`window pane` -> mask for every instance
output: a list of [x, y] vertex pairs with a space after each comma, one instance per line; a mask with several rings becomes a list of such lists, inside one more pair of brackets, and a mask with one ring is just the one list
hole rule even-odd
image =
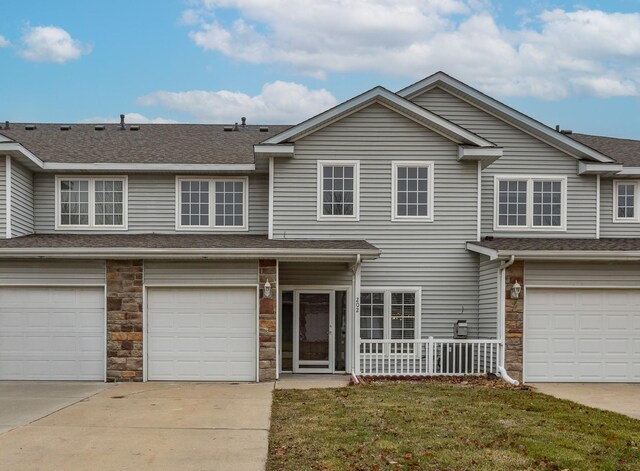
[[561, 219], [562, 197], [561, 190], [562, 186], [560, 181], [533, 181], [533, 207], [534, 217], [532, 222], [534, 227], [556, 227], [561, 225]]
[[[100, 226], [105, 226], [122, 225], [124, 220], [123, 213], [124, 186], [122, 181], [106, 180], [95, 180], [94, 185], [94, 207], [95, 219], [94, 224]], [[121, 221], [117, 225], [116, 221]], [[81, 207], [85, 206], [81, 203]]]
[[391, 292], [391, 339], [413, 339], [416, 337], [415, 332], [415, 300], [415, 293], [411, 292]]
[[186, 226], [209, 226], [209, 181], [181, 181], [181, 202], [180, 206], [181, 214], [181, 225]]
[[354, 189], [355, 185], [354, 178], [354, 166], [323, 166], [323, 174], [321, 194], [322, 196], [322, 207], [323, 215], [345, 215], [350, 216], [354, 214]]
[[617, 187], [618, 196], [617, 201], [618, 208], [617, 209], [617, 217], [622, 219], [627, 218], [635, 218], [635, 204], [636, 184], [630, 183], [621, 184], [620, 182]]
[[[428, 216], [429, 208], [427, 203], [429, 190], [428, 169], [423, 166], [416, 166], [412, 167], [408, 166], [398, 166], [396, 172], [396, 205], [395, 212], [397, 217], [405, 217]], [[418, 204], [422, 205], [419, 208]]]
[[88, 180], [60, 180], [60, 225], [89, 225], [88, 216], [89, 209], [87, 204], [89, 195], [88, 191], [89, 185]]
[[378, 293], [362, 292], [361, 297], [360, 330], [360, 335], [362, 339], [380, 339], [384, 338], [384, 293]]
[[501, 226], [522, 226], [526, 225], [526, 214], [527, 182], [517, 180], [509, 181], [501, 180], [499, 183], [499, 188], [498, 221]]
[[244, 181], [227, 181], [223, 182], [216, 182], [215, 189], [215, 225], [222, 227], [242, 227], [244, 224]]

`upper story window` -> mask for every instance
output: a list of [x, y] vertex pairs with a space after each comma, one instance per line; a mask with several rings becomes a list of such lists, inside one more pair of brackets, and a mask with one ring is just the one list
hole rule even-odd
[[614, 222], [636, 222], [640, 221], [637, 208], [638, 204], [638, 190], [639, 186], [637, 181], [614, 181], [614, 198], [613, 218]]
[[188, 230], [229, 230], [244, 231], [248, 230], [248, 177], [197, 178], [181, 177], [177, 179], [177, 229]]
[[566, 230], [566, 177], [495, 177], [495, 199], [496, 203], [495, 212], [495, 229], [510, 230]]
[[318, 161], [318, 219], [337, 219], [358, 220], [359, 216], [359, 162], [349, 161]]
[[74, 176], [72, 177], [56, 177], [56, 229], [115, 229], [126, 229], [127, 217], [127, 177], [96, 177]]
[[433, 221], [433, 162], [412, 162], [392, 162], [392, 220], [397, 221], [407, 220], [424, 221]]

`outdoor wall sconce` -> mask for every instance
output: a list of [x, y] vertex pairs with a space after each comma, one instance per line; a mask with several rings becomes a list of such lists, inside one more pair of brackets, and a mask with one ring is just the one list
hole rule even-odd
[[518, 299], [520, 295], [521, 291], [521, 286], [518, 282], [517, 279], [514, 284], [512, 286], [510, 293], [511, 299]]
[[264, 285], [263, 290], [263, 297], [269, 299], [273, 296], [272, 295], [271, 285], [267, 278], [267, 280]]

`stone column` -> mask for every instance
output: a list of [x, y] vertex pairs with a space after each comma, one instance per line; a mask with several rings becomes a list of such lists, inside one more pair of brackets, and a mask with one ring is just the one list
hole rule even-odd
[[[522, 382], [523, 362], [523, 323], [525, 290], [524, 269], [524, 261], [517, 261], [507, 269], [505, 275], [505, 368], [510, 376], [514, 379]], [[522, 290], [518, 299], [511, 299], [511, 288], [516, 281], [522, 286]]]
[[143, 381], [143, 260], [106, 260], [107, 288], [107, 381], [111, 382], [126, 381]]
[[[277, 284], [277, 261], [269, 259], [259, 260], [259, 281], [260, 285], [259, 314], [259, 381], [270, 381], [275, 380], [277, 367], [276, 354], [277, 328], [276, 330], [278, 289]], [[271, 298], [265, 298], [263, 290], [264, 283], [268, 280], [271, 286], [272, 294]]]

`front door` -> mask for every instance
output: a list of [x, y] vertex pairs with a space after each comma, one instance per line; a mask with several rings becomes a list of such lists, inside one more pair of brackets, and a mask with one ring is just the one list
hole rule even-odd
[[294, 372], [306, 372], [329, 373], [334, 372], [334, 335], [333, 330], [334, 308], [334, 291], [296, 291], [294, 303], [294, 363], [293, 368]]

